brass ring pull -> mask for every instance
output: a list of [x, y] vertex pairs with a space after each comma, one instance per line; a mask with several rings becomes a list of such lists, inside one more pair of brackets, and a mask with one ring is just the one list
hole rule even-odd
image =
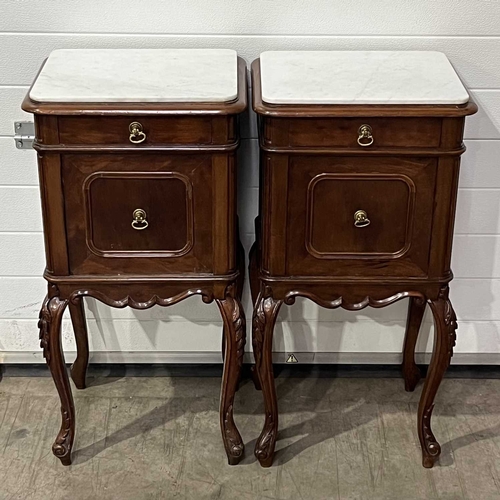
[[133, 220], [131, 224], [134, 229], [137, 230], [143, 230], [147, 228], [149, 224], [147, 220], [146, 221], [147, 216], [146, 212], [142, 209], [135, 209], [133, 213]]
[[354, 217], [354, 223], [355, 227], [361, 228], [370, 225], [371, 222], [368, 217], [366, 212], [363, 210], [359, 210], [355, 212]]
[[372, 129], [369, 125], [365, 124], [364, 124], [359, 127], [358, 132], [359, 135], [357, 141], [360, 146], [365, 147], [372, 145], [374, 141], [374, 138], [372, 134]]
[[130, 135], [129, 138], [130, 142], [137, 144], [144, 142], [146, 138], [146, 134], [143, 131], [143, 127], [141, 123], [137, 122], [132, 122], [129, 126]]

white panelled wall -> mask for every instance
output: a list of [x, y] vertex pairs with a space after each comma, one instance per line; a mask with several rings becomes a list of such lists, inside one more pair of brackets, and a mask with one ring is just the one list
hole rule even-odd
[[[150, 0], [139, 5], [134, 0], [51, 0], [1, 0], [0, 15], [0, 362], [40, 362], [36, 318], [47, 287], [42, 278], [44, 255], [35, 152], [16, 150], [13, 138], [14, 121], [33, 118], [20, 110], [21, 102], [40, 65], [54, 48], [149, 48], [186, 47], [234, 48], [249, 63], [265, 50], [437, 50], [446, 53], [480, 107], [479, 113], [466, 121], [467, 151], [463, 158], [453, 259], [455, 277], [450, 294], [460, 321], [454, 363], [500, 363], [500, 0], [423, 0], [416, 2], [373, 0], [365, 6], [350, 0], [182, 0]], [[141, 311], [111, 309], [90, 299], [86, 302], [93, 362], [215, 362], [220, 360], [221, 321], [215, 304], [205, 305], [196, 297], [170, 308]], [[300, 362], [394, 363], [400, 361], [407, 305], [406, 300], [382, 310], [365, 310], [358, 313], [320, 309], [310, 302], [298, 300], [293, 307], [283, 307], [276, 327], [275, 352], [295, 352]], [[253, 240], [253, 221], [258, 209], [258, 145], [254, 113], [242, 120], [243, 135], [239, 169], [239, 209], [241, 236], [247, 252]], [[422, 361], [432, 342], [432, 321], [428, 311], [417, 347]], [[69, 319], [64, 320], [65, 347], [70, 352], [75, 350]], [[252, 318], [247, 291], [245, 295], [247, 318]]]

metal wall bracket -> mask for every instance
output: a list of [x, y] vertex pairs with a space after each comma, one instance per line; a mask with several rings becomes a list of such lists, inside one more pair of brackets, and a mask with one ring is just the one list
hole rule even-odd
[[31, 149], [35, 138], [35, 131], [33, 122], [25, 121], [20, 122], [15, 122], [14, 127], [15, 131], [14, 140], [15, 138], [16, 147], [19, 149]]

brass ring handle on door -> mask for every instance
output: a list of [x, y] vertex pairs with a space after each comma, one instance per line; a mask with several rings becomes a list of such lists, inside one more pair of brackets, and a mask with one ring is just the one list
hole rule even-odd
[[371, 222], [368, 217], [366, 212], [363, 210], [359, 210], [355, 212], [354, 217], [354, 223], [355, 227], [361, 228], [370, 225]]
[[146, 138], [146, 134], [143, 131], [143, 127], [141, 123], [137, 122], [132, 122], [129, 126], [130, 135], [129, 138], [130, 142], [137, 144], [144, 142]]
[[147, 216], [146, 212], [142, 209], [135, 209], [133, 213], [133, 220], [131, 224], [134, 229], [137, 230], [143, 230], [147, 228], [149, 224], [147, 220], [146, 221]]
[[369, 125], [365, 124], [364, 124], [359, 127], [358, 132], [359, 135], [357, 141], [360, 146], [365, 147], [372, 145], [374, 141], [374, 138], [372, 134], [372, 129]]

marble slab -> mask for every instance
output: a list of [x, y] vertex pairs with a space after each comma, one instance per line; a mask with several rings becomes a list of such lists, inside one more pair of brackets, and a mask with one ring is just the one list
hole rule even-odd
[[262, 100], [272, 104], [463, 104], [469, 101], [468, 93], [444, 53], [427, 51], [268, 51], [260, 55], [261, 70]]
[[237, 52], [227, 49], [62, 49], [52, 52], [30, 91], [31, 99], [41, 102], [225, 102], [234, 100], [237, 96]]

